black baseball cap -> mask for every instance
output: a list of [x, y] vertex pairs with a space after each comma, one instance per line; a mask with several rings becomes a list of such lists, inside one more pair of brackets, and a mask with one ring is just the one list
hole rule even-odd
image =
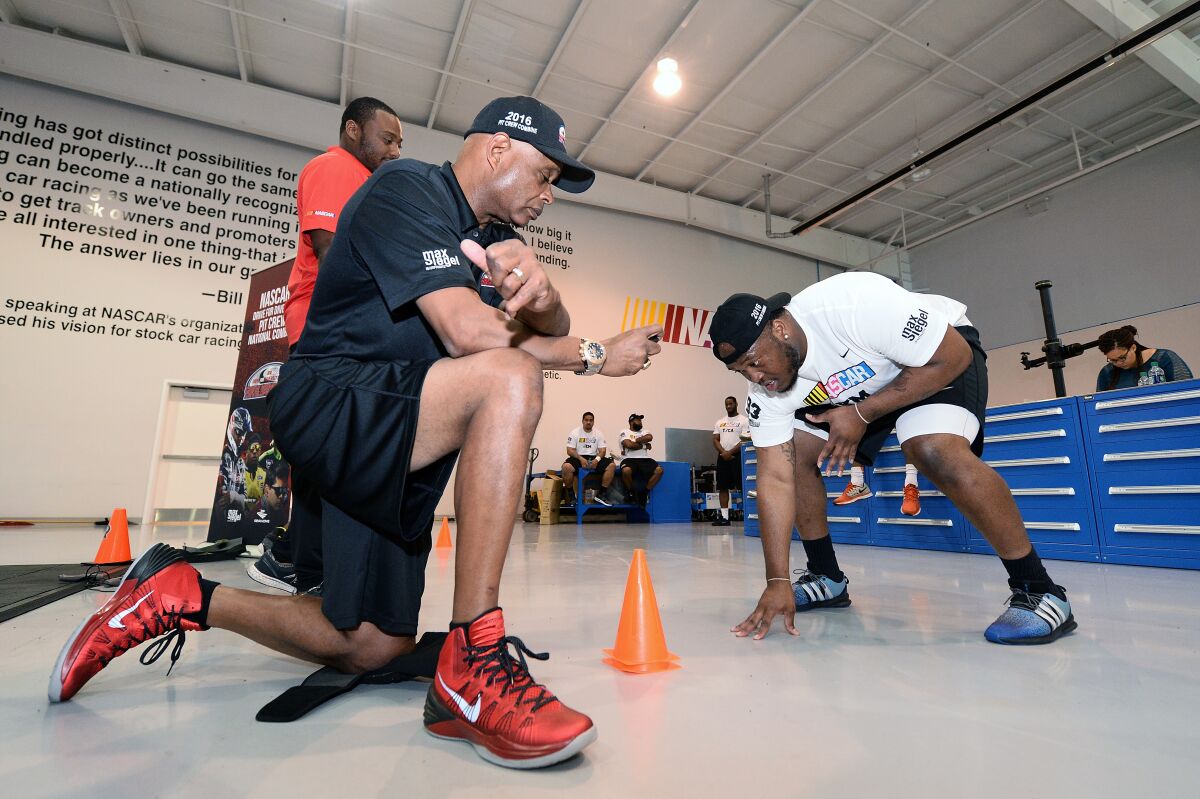
[[628, 421], [632, 421], [635, 419], [639, 420], [644, 419], [644, 415], [639, 414], [635, 413], [631, 413], [628, 418]]
[[529, 96], [496, 98], [481, 110], [463, 137], [476, 133], [491, 133], [504, 132], [514, 139], [527, 142], [560, 165], [562, 171], [554, 185], [567, 192], [578, 193], [586, 191], [594, 182], [595, 172], [569, 155], [565, 149], [566, 131], [562, 117], [550, 107]]
[[[728, 365], [740, 358], [759, 338], [771, 313], [789, 304], [793, 296], [786, 292], [782, 292], [765, 299], [756, 295], [741, 293], [732, 295], [720, 305], [713, 317], [709, 332], [713, 345], [712, 349], [717, 358]], [[719, 351], [724, 343], [733, 348], [724, 357]]]

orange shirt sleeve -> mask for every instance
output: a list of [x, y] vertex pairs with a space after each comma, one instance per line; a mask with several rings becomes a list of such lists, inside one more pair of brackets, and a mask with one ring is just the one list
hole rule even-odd
[[350, 164], [345, 158], [319, 159], [303, 172], [297, 185], [297, 205], [301, 233], [316, 230], [335, 231], [341, 210], [347, 201], [369, 176], [365, 168], [355, 162]]

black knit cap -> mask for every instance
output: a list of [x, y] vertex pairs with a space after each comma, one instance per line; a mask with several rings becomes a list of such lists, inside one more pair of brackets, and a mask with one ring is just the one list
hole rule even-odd
[[[715, 312], [709, 332], [713, 345], [713, 354], [727, 365], [737, 360], [756, 342], [773, 312], [788, 305], [792, 298], [787, 292], [782, 292], [765, 299], [756, 295], [741, 293], [730, 296]], [[719, 351], [724, 343], [733, 348], [729, 353], [723, 356]]]
[[566, 130], [562, 117], [550, 107], [530, 96], [496, 98], [481, 110], [463, 137], [476, 133], [505, 133], [511, 138], [528, 143], [561, 166], [561, 173], [554, 185], [566, 192], [579, 193], [586, 191], [594, 182], [595, 172], [568, 154], [565, 148]]

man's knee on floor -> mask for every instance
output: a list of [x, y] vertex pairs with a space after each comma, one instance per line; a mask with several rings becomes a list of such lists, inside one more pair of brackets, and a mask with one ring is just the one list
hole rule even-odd
[[415, 637], [390, 635], [371, 625], [363, 625], [346, 635], [346, 649], [337, 660], [339, 669], [348, 673], [362, 673], [378, 669], [400, 656], [412, 652], [415, 647]]

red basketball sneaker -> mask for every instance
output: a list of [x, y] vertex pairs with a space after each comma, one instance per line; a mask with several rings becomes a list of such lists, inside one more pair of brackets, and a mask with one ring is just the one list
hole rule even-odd
[[[470, 742], [483, 759], [502, 766], [520, 769], [544, 767], [571, 758], [596, 738], [597, 732], [590, 718], [565, 706], [543, 686], [532, 680], [524, 655], [540, 660], [549, 659], [546, 653], [536, 654], [527, 648], [519, 638], [506, 636], [502, 612], [498, 607], [478, 617], [466, 628], [453, 628], [440, 654], [437, 671], [425, 702], [424, 725], [436, 737]], [[516, 658], [510, 652], [510, 645], [516, 648]]]
[[168, 636], [142, 654], [141, 661], [147, 665], [158, 659], [175, 639], [171, 660], [173, 665], [182, 649], [185, 632], [204, 629], [199, 624], [183, 619], [182, 614], [199, 612], [201, 604], [199, 573], [184, 561], [183, 553], [160, 542], [149, 548], [130, 566], [111, 600], [81, 623], [65, 644], [50, 675], [48, 695], [51, 702], [67, 701], [114, 658], [146, 641], [169, 632]]

